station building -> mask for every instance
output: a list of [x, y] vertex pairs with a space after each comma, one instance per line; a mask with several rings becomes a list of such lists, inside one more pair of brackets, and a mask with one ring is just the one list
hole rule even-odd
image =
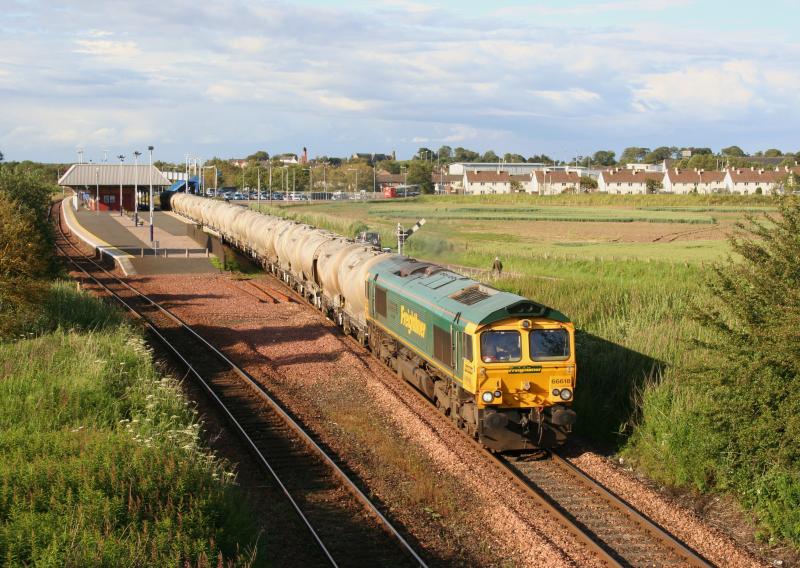
[[141, 165], [111, 164], [73, 164], [58, 181], [58, 186], [73, 189], [86, 204], [89, 209], [96, 211], [120, 211], [120, 206], [127, 211], [133, 211], [139, 206], [148, 205], [150, 183], [152, 182], [154, 195], [159, 193], [171, 184], [156, 167], [145, 164]]

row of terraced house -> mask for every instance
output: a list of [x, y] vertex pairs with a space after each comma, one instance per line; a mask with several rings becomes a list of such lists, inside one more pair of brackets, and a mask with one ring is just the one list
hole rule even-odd
[[[745, 168], [731, 168], [719, 171], [708, 171], [700, 169], [683, 169], [671, 168], [664, 171], [647, 171], [642, 169], [612, 168], [600, 171], [597, 175], [597, 191], [613, 194], [644, 194], [650, 192], [682, 194], [695, 193], [769, 194], [781, 189], [789, 176], [800, 176], [800, 166], [771, 169]], [[525, 174], [513, 174], [506, 171], [465, 171], [461, 179], [451, 180], [456, 176], [448, 176], [450, 184], [444, 188], [446, 192], [473, 194], [529, 193], [545, 195], [579, 191], [581, 179], [579, 172], [561, 169], [551, 170], [545, 168]]]

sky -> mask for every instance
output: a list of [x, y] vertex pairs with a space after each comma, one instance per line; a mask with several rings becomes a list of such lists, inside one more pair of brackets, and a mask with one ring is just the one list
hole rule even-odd
[[154, 158], [182, 163], [184, 156], [239, 158], [259, 150], [300, 153], [307, 146], [310, 156], [345, 156], [355, 152], [396, 153], [399, 159], [410, 158], [419, 147], [461, 146], [481, 152], [490, 150], [568, 159], [606, 148], [618, 154], [627, 146], [691, 146], [719, 148], [735, 144], [750, 152], [772, 148], [800, 152], [800, 42], [797, 30], [799, 0], [773, 0], [755, 4], [738, 0], [458, 1], [383, 0], [342, 2], [323, 0], [276, 2], [251, 0], [72, 1], [3, 0], [0, 12], [0, 150], [7, 160], [76, 161], [78, 147], [93, 161], [155, 146]]

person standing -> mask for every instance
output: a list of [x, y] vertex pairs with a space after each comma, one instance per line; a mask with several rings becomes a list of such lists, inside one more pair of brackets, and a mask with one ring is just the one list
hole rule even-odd
[[499, 278], [502, 274], [503, 266], [502, 262], [500, 260], [499, 256], [496, 256], [493, 263], [492, 268], [492, 274]]

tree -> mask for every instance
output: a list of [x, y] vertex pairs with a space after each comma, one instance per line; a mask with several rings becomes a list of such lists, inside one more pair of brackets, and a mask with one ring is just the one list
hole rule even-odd
[[415, 159], [424, 160], [431, 160], [431, 159], [435, 160], [436, 157], [434, 152], [428, 148], [424, 147], [420, 147], [414, 157]]
[[4, 156], [2, 152], [0, 150], [0, 161], [1, 163], [4, 159]]
[[513, 153], [504, 153], [503, 160], [508, 163], [524, 163], [526, 160], [522, 155]]
[[457, 147], [454, 151], [454, 160], [457, 162], [474, 162], [480, 160], [480, 154], [476, 152], [466, 149], [462, 147]]
[[597, 164], [603, 166], [611, 166], [616, 163], [615, 156], [615, 152], [608, 150], [599, 150], [594, 153], [592, 157], [592, 161]]
[[485, 152], [481, 158], [481, 161], [486, 162], [499, 162], [500, 160], [499, 156], [493, 151], [489, 150]]
[[393, 174], [399, 174], [401, 170], [400, 163], [395, 160], [385, 160], [380, 163], [380, 169], [388, 173]]
[[539, 155], [534, 155], [528, 158], [527, 161], [529, 163], [540, 163], [548, 165], [552, 165], [556, 162], [548, 156], [544, 154]]
[[269, 155], [266, 151], [260, 150], [246, 157], [247, 161], [265, 161], [269, 160]]
[[695, 154], [687, 161], [686, 166], [688, 168], [695, 169], [693, 168], [708, 170], [713, 170], [717, 169], [718, 160], [717, 157], [711, 154]]
[[764, 154], [765, 157], [779, 157], [783, 155], [781, 150], [772, 148], [765, 151]]
[[408, 165], [407, 181], [409, 185], [418, 185], [421, 193], [429, 194], [433, 193], [432, 170], [432, 163], [420, 160], [414, 160]]
[[588, 193], [598, 188], [598, 183], [597, 179], [591, 177], [583, 174], [580, 178], [580, 186], [581, 192]]
[[734, 145], [729, 147], [723, 148], [721, 150], [721, 155], [729, 157], [745, 157], [746, 155], [744, 151], [739, 147]]
[[646, 155], [650, 152], [650, 148], [636, 147], [627, 147], [623, 152], [620, 159], [620, 163], [626, 164], [627, 163], [641, 163], [644, 159]]
[[519, 193], [523, 191], [523, 187], [520, 181], [514, 180], [513, 179], [510, 183], [510, 192], [513, 193]]
[[659, 192], [659, 190], [663, 189], [663, 184], [661, 181], [654, 179], [646, 179], [646, 190], [648, 194], [654, 194]]
[[443, 145], [438, 149], [437, 155], [441, 162], [445, 163], [451, 160], [453, 156], [453, 151], [451, 147], [447, 145]]
[[644, 162], [650, 164], [654, 164], [662, 162], [667, 159], [671, 158], [673, 154], [672, 149], [666, 146], [662, 146], [655, 149], [647, 153], [643, 159]]

